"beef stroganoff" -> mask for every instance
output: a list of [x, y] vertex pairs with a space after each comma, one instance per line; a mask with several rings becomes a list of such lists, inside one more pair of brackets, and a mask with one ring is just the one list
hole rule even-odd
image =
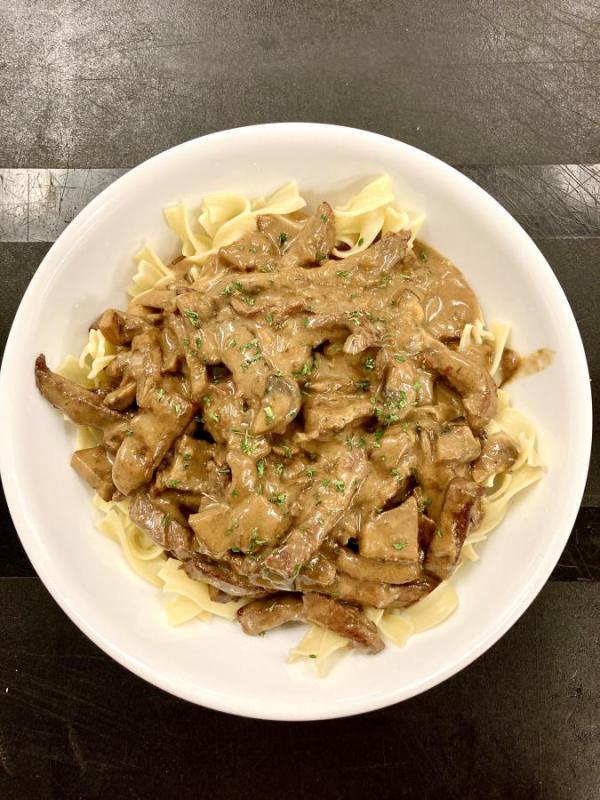
[[36, 383], [44, 396], [78, 427], [72, 466], [95, 491], [94, 504], [102, 512], [97, 528], [120, 543], [132, 569], [167, 593], [166, 616], [172, 625], [219, 616], [238, 621], [246, 634], [255, 635], [294, 621], [311, 625], [289, 659], [312, 659], [320, 675], [329, 668], [334, 652], [353, 647], [367, 653], [379, 653], [386, 638], [397, 644], [447, 618], [459, 602], [450, 578], [463, 561], [478, 559], [475, 548], [502, 519], [513, 496], [543, 476], [534, 426], [512, 407], [502, 384], [518, 371], [519, 359], [507, 346], [511, 326], [501, 323], [484, 324], [479, 302], [459, 268], [416, 237], [423, 217], [408, 213], [395, 199], [388, 176], [380, 177], [339, 208], [322, 201], [310, 216], [294, 182], [264, 201], [226, 193], [206, 197], [196, 221], [184, 203], [165, 209], [166, 221], [181, 240], [181, 253], [166, 265], [147, 244], [138, 254], [128, 310], [107, 309], [92, 325], [81, 357], [70, 357], [53, 373], [41, 354], [35, 362]]

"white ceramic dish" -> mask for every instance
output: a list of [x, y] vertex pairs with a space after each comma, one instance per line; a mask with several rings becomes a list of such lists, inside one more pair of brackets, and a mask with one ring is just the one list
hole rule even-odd
[[[0, 378], [0, 467], [11, 514], [26, 551], [47, 588], [69, 616], [95, 643], [132, 672], [180, 697], [218, 710], [260, 718], [291, 720], [321, 719], [359, 713], [395, 703], [436, 685], [481, 655], [515, 622], [539, 592], [555, 564], [570, 533], [583, 492], [591, 442], [591, 404], [588, 371], [579, 332], [565, 296], [545, 259], [517, 223], [487, 194], [455, 170], [411, 146], [367, 132], [325, 125], [277, 124], [225, 131], [182, 144], [138, 166], [104, 191], [70, 225], [44, 258], [23, 299], [8, 341]], [[515, 347], [524, 352], [546, 345], [558, 353], [551, 368], [510, 387], [516, 405], [538, 423], [541, 455], [549, 466], [548, 476], [514, 504], [503, 524], [480, 549], [481, 562], [463, 569], [455, 579], [461, 607], [442, 626], [412, 638], [404, 650], [391, 645], [378, 657], [353, 654], [340, 662], [327, 679], [318, 680], [305, 667], [286, 665], [287, 649], [301, 637], [300, 629], [281, 629], [259, 639], [246, 637], [237, 626], [218, 620], [170, 629], [163, 620], [158, 592], [129, 571], [118, 548], [95, 531], [88, 490], [68, 464], [74, 442], [59, 414], [36, 392], [33, 376], [34, 357], [43, 350], [54, 368], [65, 353], [80, 351], [88, 325], [104, 307], [124, 305], [124, 292], [132, 273], [131, 255], [145, 239], [166, 257], [174, 254], [176, 240], [163, 221], [161, 207], [181, 199], [198, 200], [206, 193], [226, 189], [264, 195], [294, 177], [309, 200], [342, 198], [360, 182], [383, 172], [394, 178], [398, 197], [428, 215], [421, 237], [459, 264], [478, 294], [487, 317], [513, 321]]]

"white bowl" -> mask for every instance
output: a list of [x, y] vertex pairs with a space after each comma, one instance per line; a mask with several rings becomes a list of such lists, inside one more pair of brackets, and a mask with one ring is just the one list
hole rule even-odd
[[[83, 632], [117, 661], [150, 682], [184, 699], [220, 710], [258, 718], [297, 720], [332, 718], [368, 711], [406, 699], [435, 685], [464, 667], [497, 641], [535, 598], [555, 565], [572, 528], [584, 488], [591, 442], [591, 399], [585, 355], [573, 314], [554, 274], [533, 242], [501, 206], [464, 176], [442, 162], [406, 144], [363, 131], [318, 124], [275, 124], [225, 131], [182, 144], [141, 164], [101, 193], [69, 226], [44, 258], [23, 299], [9, 337], [0, 378], [0, 468], [12, 517], [28, 556], [51, 594]], [[176, 240], [163, 221], [161, 207], [184, 198], [197, 202], [205, 193], [233, 189], [256, 196], [269, 193], [293, 177], [309, 200], [342, 198], [360, 182], [383, 172], [391, 174], [399, 198], [428, 214], [421, 236], [460, 266], [477, 292], [488, 320], [498, 318], [514, 322], [514, 344], [522, 353], [544, 345], [557, 351], [551, 368], [509, 387], [516, 405], [537, 422], [542, 456], [549, 468], [548, 474], [510, 509], [505, 522], [479, 550], [482, 559], [455, 576], [461, 607], [441, 626], [413, 637], [403, 650], [390, 644], [378, 657], [351, 654], [341, 661], [327, 678], [319, 680], [301, 666], [286, 665], [286, 652], [302, 635], [298, 627], [280, 629], [263, 638], [247, 638], [237, 625], [218, 620], [171, 629], [163, 621], [159, 592], [132, 573], [115, 545], [97, 533], [88, 490], [68, 464], [74, 443], [62, 418], [37, 392], [33, 377], [34, 357], [43, 350], [53, 368], [67, 352], [80, 352], [89, 323], [107, 306], [123, 306], [132, 270], [131, 254], [147, 239], [165, 258], [175, 253]]]

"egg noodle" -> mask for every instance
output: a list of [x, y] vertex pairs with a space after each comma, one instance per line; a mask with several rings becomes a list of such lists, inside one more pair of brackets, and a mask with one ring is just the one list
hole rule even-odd
[[[211, 600], [207, 584], [191, 579], [179, 568], [180, 562], [171, 558], [129, 519], [128, 500], [106, 502], [96, 494], [91, 502], [102, 515], [95, 524], [99, 531], [120, 545], [128, 565], [142, 578], [162, 590], [165, 595], [164, 612], [169, 625], [180, 625], [194, 619], [209, 623], [215, 615], [232, 621], [245, 600], [218, 603]], [[293, 180], [268, 198], [251, 200], [242, 194], [219, 193], [206, 196], [196, 217], [184, 202], [164, 209], [166, 222], [181, 240], [181, 254], [199, 269], [209, 256], [256, 228], [256, 217], [260, 214], [283, 215], [298, 211], [307, 205]], [[515, 495], [541, 478], [545, 471], [536, 448], [536, 430], [532, 423], [512, 407], [508, 393], [499, 388], [497, 413], [485, 429], [488, 434], [502, 432], [510, 436], [518, 446], [519, 456], [510, 470], [488, 479], [483, 500], [483, 519], [478, 529], [467, 537], [462, 549], [461, 562], [478, 560], [476, 549], [503, 520], [509, 504]], [[390, 178], [385, 174], [367, 185], [345, 205], [334, 208], [337, 240], [334, 255], [344, 258], [368, 248], [380, 233], [411, 229], [411, 245], [424, 219], [424, 214], [411, 214], [399, 204], [394, 196]], [[366, 609], [367, 616], [374, 622], [383, 636], [402, 648], [411, 636], [438, 625], [452, 614], [460, 602], [452, 580], [441, 581], [434, 591], [405, 610]], [[92, 329], [80, 357], [66, 356], [58, 373], [88, 388], [102, 387], [102, 371], [116, 355], [116, 348], [107, 341], [99, 330]], [[314, 665], [317, 675], [323, 676], [348, 647], [349, 640], [317, 625], [310, 625], [301, 641], [289, 654], [288, 661], [308, 660]], [[503, 352], [510, 339], [511, 326], [503, 322], [493, 322], [488, 329], [482, 319], [464, 327], [458, 350], [486, 342], [494, 349], [490, 371], [496, 379]], [[136, 271], [127, 293], [133, 297], [169, 281], [174, 274], [147, 243], [134, 256]], [[76, 449], [91, 447], [101, 443], [101, 434], [90, 427], [76, 426]]]

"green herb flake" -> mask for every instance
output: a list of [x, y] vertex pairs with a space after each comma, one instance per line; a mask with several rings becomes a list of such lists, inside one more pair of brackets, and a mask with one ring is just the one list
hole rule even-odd
[[280, 477], [283, 473], [284, 469], [284, 465], [282, 462], [278, 462], [275, 466], [275, 470]]
[[317, 654], [311, 653], [310, 655], [309, 653], [309, 658], [313, 659], [317, 659]]
[[172, 480], [168, 480], [166, 484], [168, 488], [176, 488], [180, 485], [181, 481], [176, 479], [170, 479]]
[[314, 477], [316, 470], [313, 468], [308, 468], [308, 466], [305, 470], [306, 475], [310, 478]]
[[394, 549], [398, 550], [402, 550], [406, 548], [408, 546], [408, 542], [405, 540], [401, 540], [397, 542], [394, 542], [393, 545]]
[[185, 317], [189, 320], [193, 327], [199, 327], [199, 317], [198, 313], [192, 310], [185, 310], [184, 313]]
[[215, 411], [214, 411], [210, 413], [210, 417], [213, 421], [217, 423], [220, 421], [220, 417], [218, 413]]
[[130, 429], [128, 429], [125, 431], [125, 435], [129, 437], [134, 435], [134, 431]]
[[292, 451], [290, 447], [287, 443], [283, 443], [282, 445], [281, 443], [281, 448], [283, 451], [285, 457], [287, 458], [291, 458], [292, 456]]
[[234, 498], [238, 496], [238, 490], [234, 488], [231, 492], [231, 497], [235, 497]]
[[284, 245], [288, 238], [286, 233], [284, 232], [280, 232], [278, 239], [278, 244], [280, 248]]
[[417, 392], [419, 391], [421, 387], [421, 383], [418, 381], [416, 381], [413, 385], [415, 392]]
[[302, 322], [303, 326], [303, 327], [307, 328], [308, 327], [310, 323], [310, 319], [308, 317], [304, 317]]
[[407, 360], [406, 359], [403, 355], [399, 354], [395, 354], [394, 356], [394, 360], [399, 363], [403, 363]]
[[162, 527], [166, 529], [167, 525], [168, 526], [171, 519], [171, 515], [169, 513], [165, 513], [163, 516], [161, 521]]
[[324, 261], [327, 257], [328, 256], [324, 253], [320, 251], [316, 251], [315, 256], [315, 260], [320, 263], [320, 262]]
[[265, 418], [267, 425], [272, 425], [274, 420], [274, 413], [271, 407], [271, 406], [265, 406], [264, 408], [264, 412]]
[[344, 481], [342, 480], [334, 480], [333, 483], [335, 489], [338, 493], [343, 494], [344, 494], [346, 486]]
[[444, 535], [442, 530], [441, 528], [437, 528], [435, 531], [434, 535], [439, 538], [440, 538]]
[[336, 276], [342, 278], [347, 278], [350, 274], [350, 272], [348, 271], [343, 270], [339, 270], [336, 272]]
[[166, 393], [165, 389], [163, 388], [162, 388], [158, 390], [156, 394], [157, 399], [160, 401], [162, 400]]
[[364, 365], [366, 369], [371, 371], [375, 369], [375, 358], [371, 356], [366, 358]]
[[259, 477], [263, 477], [265, 473], [266, 463], [264, 459], [261, 459], [257, 462], [256, 467], [257, 473]]
[[187, 337], [182, 340], [182, 343], [185, 348], [189, 348], [190, 342], [189, 337], [188, 339]]
[[229, 548], [231, 553], [237, 554], [242, 553], [242, 552], [241, 548], [237, 546], [234, 546]]
[[419, 253], [419, 257], [422, 262], [427, 262], [428, 260], [428, 254], [424, 251], [422, 251]]
[[271, 496], [271, 502], [277, 505], [281, 506], [285, 505], [286, 499], [286, 494], [284, 493], [278, 493]]
[[370, 386], [369, 381], [365, 380], [366, 381], [359, 381], [355, 382], [355, 384], [356, 388], [364, 392], [368, 391]]
[[359, 237], [357, 243], [358, 248], [364, 244], [364, 239], [363, 237]]
[[326, 214], [322, 214], [320, 215], [320, 219], [323, 223], [327, 223], [329, 219], [329, 218]]

